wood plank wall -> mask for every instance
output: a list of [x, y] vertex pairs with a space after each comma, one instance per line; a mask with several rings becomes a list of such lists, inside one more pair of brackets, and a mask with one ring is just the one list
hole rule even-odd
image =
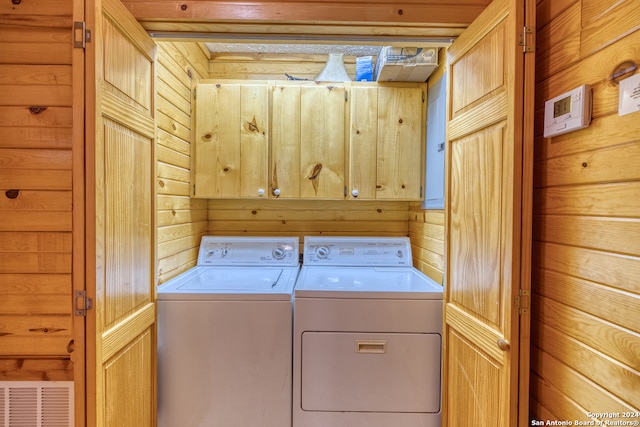
[[[531, 383], [531, 414], [537, 420], [588, 420], [588, 412], [640, 411], [640, 113], [618, 116], [618, 85], [610, 77], [625, 60], [640, 66], [640, 0], [626, 0], [607, 2], [596, 0], [542, 0], [537, 3], [536, 113], [534, 215]], [[544, 101], [583, 84], [590, 84], [593, 89], [593, 119], [590, 128], [550, 139], [542, 138]], [[625, 421], [639, 421], [637, 415]]]
[[201, 45], [196, 43], [184, 43], [158, 42], [157, 121], [158, 133], [157, 156], [157, 206], [158, 278], [161, 283], [195, 265], [201, 236], [207, 233], [207, 201], [202, 199], [191, 199], [189, 195], [191, 146], [191, 87], [193, 82], [208, 77], [208, 53], [204, 52]]
[[54, 0], [45, 2], [0, 2], [0, 380], [73, 380], [73, 367], [67, 349], [73, 337], [72, 324], [72, 112], [72, 0]]

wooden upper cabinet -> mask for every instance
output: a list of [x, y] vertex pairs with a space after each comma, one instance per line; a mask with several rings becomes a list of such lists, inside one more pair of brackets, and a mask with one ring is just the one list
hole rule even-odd
[[269, 95], [267, 83], [198, 83], [195, 94], [195, 127], [194, 138], [192, 195], [196, 197], [209, 198], [235, 198], [266, 197], [268, 186], [269, 125]]
[[351, 105], [349, 145], [349, 184], [348, 197], [362, 199], [422, 200], [423, 195], [426, 110], [426, 85], [421, 83], [408, 83], [404, 84], [386, 84], [382, 86], [360, 85], [354, 84], [351, 91]]
[[199, 84], [196, 88], [193, 166], [193, 196], [207, 198], [237, 198], [264, 197], [288, 199], [308, 199], [421, 200], [423, 185], [426, 106], [426, 85], [421, 83], [376, 84], [372, 83], [331, 83], [272, 81], [264, 82], [224, 81], [214, 82], [206, 81]]
[[343, 199], [345, 180], [345, 136], [346, 90], [343, 84], [320, 84], [313, 82], [298, 82], [289, 84], [283, 82], [274, 84], [272, 90], [271, 197], [285, 198], [332, 199]]

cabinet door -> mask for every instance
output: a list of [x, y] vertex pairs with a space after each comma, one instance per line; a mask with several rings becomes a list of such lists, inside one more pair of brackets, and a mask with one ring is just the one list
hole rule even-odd
[[422, 196], [422, 190], [424, 163], [425, 127], [426, 95], [422, 85], [418, 87], [378, 87], [378, 132], [377, 155], [377, 199], [389, 199], [420, 200]]
[[377, 167], [378, 113], [378, 86], [353, 86], [351, 90], [350, 117], [348, 176], [349, 183], [348, 188], [348, 197], [352, 199], [366, 199], [370, 200], [376, 198]]
[[346, 102], [345, 87], [341, 85], [316, 85], [311, 86], [301, 86], [301, 119], [300, 123], [301, 143], [300, 173], [301, 175], [300, 196], [304, 198], [319, 198], [344, 199], [345, 180], [345, 120]]
[[267, 188], [268, 145], [268, 93], [266, 84], [207, 83], [198, 85], [196, 90], [195, 109], [196, 121], [195, 125], [193, 177], [194, 181], [192, 190], [194, 197], [223, 198], [252, 197], [264, 196]]
[[274, 85], [272, 91], [272, 112], [271, 125], [272, 133], [270, 194], [274, 197], [287, 198], [300, 198], [300, 119], [301, 115], [300, 104], [300, 87], [291, 85]]

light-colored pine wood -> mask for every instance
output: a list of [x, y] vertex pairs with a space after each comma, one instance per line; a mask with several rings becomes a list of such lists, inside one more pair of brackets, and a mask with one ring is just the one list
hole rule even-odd
[[581, 51], [581, 57], [586, 57], [601, 49], [607, 45], [615, 42], [620, 35], [629, 33], [640, 29], [640, 11], [636, 0], [625, 0], [618, 2], [612, 7], [606, 7], [606, 5], [596, 0], [581, 0], [582, 6], [582, 22], [581, 41], [580, 45]]
[[345, 174], [346, 169], [345, 156], [346, 143], [345, 138], [345, 118], [348, 111], [346, 92], [344, 85], [331, 83], [316, 85], [302, 86], [300, 96], [301, 115], [300, 120], [301, 147], [300, 156], [300, 198], [315, 198], [340, 199], [344, 198]]
[[[169, 28], [158, 21], [166, 21], [178, 24], [170, 27], [173, 31], [212, 32], [225, 32], [218, 26], [233, 21], [244, 21], [250, 24], [262, 23], [261, 34], [292, 34], [289, 22], [318, 24], [323, 23], [344, 26], [343, 31], [355, 31], [349, 25], [380, 23], [417, 26], [416, 23], [423, 23], [424, 28], [457, 28], [468, 25], [486, 6], [489, 2], [485, 0], [462, 1], [450, 3], [407, 1], [403, 2], [375, 1], [366, 3], [367, 13], [362, 13], [362, 4], [345, 2], [260, 2], [249, 4], [233, 1], [226, 3], [202, 1], [191, 4], [185, 8], [181, 8], [181, 3], [168, 1], [126, 0], [125, 3], [140, 22], [149, 30], [155, 24], [164, 29]], [[363, 34], [372, 34], [369, 30]]]
[[[371, 200], [376, 198], [378, 146], [378, 88], [371, 86], [360, 86], [356, 85], [351, 88], [349, 145], [348, 162], [349, 166], [348, 177], [349, 183], [347, 189], [348, 197], [364, 200]], [[353, 191], [357, 191], [357, 196], [354, 195]]]
[[87, 130], [91, 136], [87, 145], [87, 278], [87, 291], [94, 299], [95, 308], [88, 313], [87, 362], [87, 385], [87, 423], [93, 425], [113, 425], [130, 426], [153, 425], [155, 418], [155, 376], [156, 344], [155, 331], [156, 244], [155, 163], [156, 125], [155, 44], [118, 0], [96, 1], [96, 9], [87, 11], [87, 23], [93, 30], [93, 41], [87, 48]]
[[201, 81], [196, 88], [195, 109], [194, 166], [193, 193], [194, 197], [215, 197], [222, 198], [245, 197], [267, 197], [267, 173], [269, 150], [269, 107], [268, 88], [266, 83], [259, 83], [205, 82]]
[[393, 199], [420, 200], [423, 196], [425, 139], [426, 105], [426, 88], [424, 84], [417, 87], [395, 87], [381, 86], [378, 90], [378, 122], [376, 198], [381, 199]]
[[493, 2], [448, 50], [448, 78], [445, 213], [447, 231], [444, 305], [443, 360], [443, 426], [462, 425], [501, 426], [526, 425], [528, 414], [528, 389], [518, 384], [528, 382], [528, 340], [521, 340], [521, 334], [528, 338], [528, 323], [522, 324], [513, 303], [521, 288], [528, 289], [528, 259], [520, 257], [527, 249], [530, 234], [520, 228], [529, 225], [530, 202], [524, 197], [531, 182], [528, 151], [522, 147], [533, 142], [533, 122], [523, 122], [523, 111], [533, 105], [533, 99], [525, 98], [524, 88], [514, 82], [524, 82], [528, 95], [533, 94], [533, 69], [525, 69], [524, 55], [516, 53], [517, 36], [524, 25], [524, 1], [498, 1]]
[[[271, 144], [270, 177], [269, 195], [275, 195], [281, 198], [296, 198], [300, 197], [301, 177], [300, 172], [301, 130], [300, 86], [273, 84], [271, 91], [271, 103], [272, 107], [271, 128], [272, 135]], [[274, 193], [276, 189], [278, 194]]]

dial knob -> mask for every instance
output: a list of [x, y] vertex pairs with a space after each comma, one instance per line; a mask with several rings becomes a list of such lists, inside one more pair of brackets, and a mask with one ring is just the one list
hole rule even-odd
[[273, 249], [272, 254], [275, 259], [280, 260], [284, 258], [286, 254], [286, 252], [283, 248], [279, 247], [278, 247]]
[[324, 246], [317, 247], [315, 252], [317, 257], [322, 259], [326, 259], [329, 255], [330, 254], [330, 250], [328, 247]]

